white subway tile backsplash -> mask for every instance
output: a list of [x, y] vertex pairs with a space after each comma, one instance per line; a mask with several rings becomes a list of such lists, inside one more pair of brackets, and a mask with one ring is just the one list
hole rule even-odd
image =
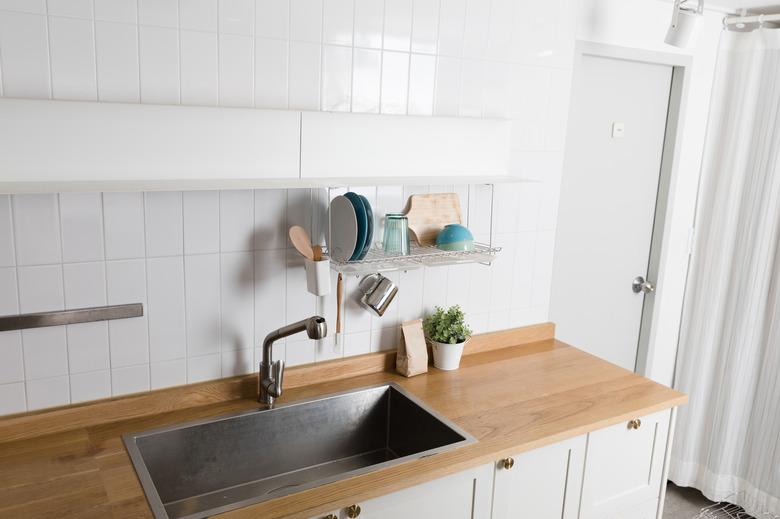
[[88, 263], [76, 263], [63, 265], [65, 305], [69, 309], [94, 307], [106, 305], [106, 281], [105, 264], [101, 262], [92, 262]]
[[23, 12], [39, 14], [46, 14], [46, 0], [0, 0], [0, 10]]
[[186, 355], [184, 272], [183, 257], [176, 257], [156, 258], [147, 260], [147, 274], [149, 309], [149, 334], [150, 358], [152, 362], [156, 362], [181, 358]]
[[286, 250], [268, 250], [254, 252], [254, 271], [255, 343], [259, 344], [266, 334], [279, 327], [281, 323], [289, 322], [286, 316]]
[[13, 383], [9, 384], [0, 384], [0, 414], [9, 414], [23, 412], [27, 410], [25, 387], [25, 383]]
[[288, 105], [288, 42], [280, 39], [258, 38], [255, 41], [255, 76], [254, 80], [255, 90], [254, 95], [255, 107], [260, 108], [286, 109]]
[[344, 345], [344, 357], [365, 354], [371, 352], [371, 331], [364, 331], [366, 332], [350, 333], [346, 334]]
[[228, 34], [253, 35], [255, 19], [254, 12], [254, 0], [219, 0], [219, 32]]
[[320, 100], [320, 64], [321, 44], [291, 41], [290, 47], [288, 85], [289, 85], [288, 101], [289, 109], [318, 110]]
[[254, 367], [254, 348], [250, 349], [246, 349], [227, 351], [221, 352], [221, 366], [222, 377], [227, 377], [251, 373], [256, 370]]
[[435, 56], [420, 54], [412, 54], [410, 60], [408, 102], [408, 115], [433, 115], [433, 110], [434, 91], [435, 85], [436, 63]]
[[351, 47], [353, 40], [353, 0], [323, 0], [323, 42], [329, 44], [346, 45]]
[[218, 26], [217, 22], [218, 18], [218, 0], [187, 0], [179, 3], [179, 24], [181, 29], [216, 32]]
[[259, 250], [285, 249], [287, 245], [287, 194], [285, 190], [268, 190], [263, 189], [254, 191], [255, 202], [254, 225], [254, 249]]
[[185, 254], [219, 252], [219, 223], [220, 203], [218, 191], [188, 191], [183, 194], [183, 208], [184, 248]]
[[66, 331], [64, 326], [51, 327], [22, 330], [22, 339], [26, 380], [31, 380], [68, 374], [68, 363]]
[[550, 287], [552, 279], [555, 235], [555, 231], [538, 231], [537, 236], [535, 250], [533, 290], [532, 299], [532, 305], [535, 307], [547, 307], [549, 303], [550, 293]]
[[[173, 28], [141, 25], [139, 29], [140, 83], [141, 102], [145, 103], [162, 104], [178, 104], [180, 100], [179, 63], [179, 31]], [[146, 0], [147, 3], [157, 3], [157, 0]]]
[[27, 402], [28, 410], [35, 410], [58, 406], [65, 405], [70, 403], [70, 382], [68, 376], [50, 378], [35, 380], [29, 380], [26, 384]]
[[439, 0], [414, 0], [413, 7], [411, 48], [412, 52], [431, 54], [435, 54], [437, 50], [437, 43], [439, 23]]
[[118, 396], [147, 391], [150, 389], [150, 369], [148, 365], [143, 365], [123, 367], [111, 370], [112, 396]]
[[503, 118], [507, 117], [510, 88], [509, 88], [511, 69], [511, 65], [507, 63], [489, 61], [485, 63], [485, 72], [483, 111], [483, 117], [499, 117]]
[[182, 385], [187, 384], [187, 369], [186, 360], [182, 358], [168, 361], [153, 363], [150, 366], [151, 383], [150, 385], [151, 389], [157, 389]]
[[108, 304], [145, 303], [145, 314], [143, 317], [109, 321], [109, 333], [111, 348], [111, 367], [118, 367], [149, 362], [149, 348], [147, 316], [149, 308], [146, 304], [146, 260], [126, 260], [124, 261], [108, 261], [106, 265], [107, 281]]
[[381, 69], [382, 63], [382, 51], [355, 48], [353, 53], [352, 104], [351, 112], [378, 113], [380, 108]]
[[0, 315], [9, 315], [19, 313], [18, 291], [17, 284], [17, 272], [15, 268], [0, 268]]
[[254, 256], [252, 252], [238, 252], [221, 254], [220, 284], [221, 310], [221, 351], [225, 351], [254, 348]]
[[[286, 306], [286, 322], [291, 323], [312, 316], [316, 308], [316, 298], [307, 291], [303, 258], [293, 249], [287, 249], [287, 260], [286, 277], [287, 275], [285, 300]], [[277, 324], [270, 329], [278, 328]]]
[[25, 377], [22, 347], [21, 331], [10, 331], [8, 332], [0, 332], [0, 357], [3, 361], [0, 365], [0, 384], [24, 381]]
[[142, 193], [103, 193], [103, 200], [106, 260], [145, 257], [144, 201]]
[[288, 339], [285, 349], [285, 361], [287, 366], [293, 366], [313, 363], [316, 361], [317, 343], [311, 340], [295, 337]]
[[256, 0], [255, 4], [256, 36], [266, 38], [286, 39], [289, 37], [290, 19], [290, 5], [288, 1], [272, 0]]
[[59, 210], [58, 197], [53, 194], [22, 194], [12, 196], [15, 244], [18, 265], [30, 265], [58, 263], [62, 260], [61, 253]]
[[179, 255], [183, 254], [182, 192], [152, 192], [145, 194], [144, 202], [146, 229], [146, 257]]
[[179, 23], [178, 0], [138, 0], [138, 20], [140, 24], [153, 26], [177, 28]]
[[189, 357], [187, 360], [187, 383], [193, 383], [221, 378], [221, 356], [218, 352], [214, 354], [196, 357]]
[[185, 256], [185, 296], [187, 351], [188, 356], [194, 356], [218, 352], [220, 348], [220, 260], [219, 254]]
[[186, 30], [182, 30], [180, 34], [181, 56], [181, 103], [189, 105], [217, 105], [219, 101], [218, 70], [219, 61], [218, 54], [218, 38], [216, 33]]
[[407, 53], [384, 51], [382, 58], [381, 103], [381, 113], [390, 114], [406, 114], [407, 104], [409, 64], [409, 54]]
[[478, 117], [482, 116], [482, 110], [484, 102], [485, 73], [485, 62], [477, 60], [462, 60], [460, 95], [459, 106], [459, 115], [462, 117]]
[[399, 330], [398, 325], [394, 327], [384, 328], [376, 330], [372, 329], [370, 341], [370, 351], [374, 352], [381, 351], [391, 351], [397, 349], [399, 340], [398, 337]]
[[384, 19], [384, 6], [385, 2], [382, 0], [360, 0], [355, 3], [354, 26], [354, 43], [356, 47], [378, 49], [382, 48], [383, 29]]
[[321, 43], [322, 33], [322, 16], [323, 0], [289, 0], [290, 8], [290, 39], [294, 41], [299, 41], [317, 43]]
[[501, 60], [509, 60], [511, 56], [512, 35], [513, 31], [515, 6], [516, 2], [513, 0], [492, 0], [490, 7], [490, 16], [487, 47], [487, 54], [490, 59]]
[[73, 374], [70, 378], [71, 402], [76, 403], [111, 397], [111, 376], [108, 370], [85, 373]]
[[108, 322], [93, 322], [68, 325], [66, 331], [67, 337], [69, 370], [71, 374], [110, 369], [110, 356], [108, 326]]
[[134, 24], [137, 22], [138, 4], [138, 0], [94, 0], [94, 16], [96, 20]]
[[49, 98], [51, 94], [47, 20], [44, 16], [8, 11], [0, 11], [0, 55], [3, 71], [3, 95], [10, 97]]
[[460, 57], [463, 49], [463, 44], [466, 10], [466, 0], [440, 0], [438, 36], [438, 44], [437, 46], [439, 55]]
[[140, 102], [140, 97], [138, 36], [138, 28], [134, 25], [101, 21], [96, 21], [95, 26], [98, 96], [100, 101], [119, 102]]
[[407, 52], [410, 51], [410, 47], [412, 27], [412, 18], [413, 4], [412, 0], [394, 0], [390, 2], [385, 2], [385, 13], [383, 47], [386, 50], [403, 51]]
[[59, 265], [18, 267], [18, 283], [20, 310], [21, 313], [31, 313], [60, 310], [64, 309], [63, 280], [63, 268]]
[[249, 190], [226, 190], [220, 192], [220, 240], [221, 244], [220, 249], [224, 252], [249, 251], [253, 250], [254, 213], [254, 193]]
[[491, 2], [486, 2], [483, 0], [467, 0], [463, 39], [462, 55], [467, 58], [478, 59], [484, 58], [487, 54], [490, 18]]
[[422, 318], [423, 289], [424, 279], [424, 271], [419, 269], [401, 272], [399, 278], [399, 292], [396, 297], [399, 310], [399, 320], [401, 323], [408, 321]]
[[71, 18], [49, 17], [49, 33], [53, 97], [57, 99], [85, 100], [92, 101], [97, 100], [95, 45], [92, 20]]
[[75, 18], [82, 18], [91, 19], [93, 15], [93, 4], [92, 0], [47, 0], [47, 11], [50, 16], [61, 16]]
[[231, 34], [221, 34], [219, 41], [219, 101], [221, 106], [234, 106], [249, 107], [253, 106], [254, 78], [254, 42], [251, 37]]
[[322, 96], [321, 109], [327, 111], [340, 111], [345, 112], [350, 110], [351, 102], [352, 58], [352, 48], [329, 45], [324, 45], [323, 50], [322, 83]]
[[8, 195], [0, 195], [0, 267], [15, 266], [15, 253], [12, 216], [11, 205], [11, 197]]
[[60, 198], [60, 206], [62, 245], [62, 262], [98, 261], [104, 259], [102, 198], [100, 193], [61, 193]]
[[423, 314], [428, 315], [434, 312], [436, 306], [445, 307], [447, 300], [448, 274], [448, 268], [433, 268], [431, 269], [426, 269], [423, 284]]
[[461, 59], [439, 56], [437, 62], [434, 115], [441, 116], [451, 116], [458, 115], [459, 110], [461, 75]]

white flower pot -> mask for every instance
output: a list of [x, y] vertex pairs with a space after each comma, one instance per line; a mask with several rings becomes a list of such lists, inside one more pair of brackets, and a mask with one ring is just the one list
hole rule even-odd
[[437, 341], [431, 341], [434, 360], [434, 366], [439, 369], [448, 371], [458, 369], [464, 348], [465, 342], [454, 344], [435, 342]]

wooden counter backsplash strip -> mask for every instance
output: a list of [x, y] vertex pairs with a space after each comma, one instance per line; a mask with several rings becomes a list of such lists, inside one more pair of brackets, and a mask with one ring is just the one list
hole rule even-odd
[[[255, 398], [257, 391], [257, 373], [112, 398], [28, 413], [18, 414], [0, 418], [0, 443], [61, 432], [112, 422], [244, 398]], [[394, 371], [395, 351], [368, 354], [287, 368], [285, 375], [285, 389], [386, 371]], [[477, 335], [468, 342], [463, 354], [468, 355], [498, 349], [554, 339], [555, 326], [552, 322]]]

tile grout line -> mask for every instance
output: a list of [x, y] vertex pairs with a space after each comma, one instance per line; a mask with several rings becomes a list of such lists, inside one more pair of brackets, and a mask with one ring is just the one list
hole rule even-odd
[[97, 24], [95, 17], [95, 5], [94, 0], [90, 0], [92, 15], [91, 21], [92, 31], [93, 56], [95, 87], [95, 100], [99, 102], [101, 100], [99, 83], [98, 78], [98, 52], [96, 28]]
[[[9, 206], [9, 210], [11, 218], [11, 225], [12, 241], [14, 245], [14, 266], [16, 285], [16, 291], [17, 311], [21, 312], [20, 280], [19, 271], [19, 248], [16, 242], [16, 231], [15, 226], [16, 218], [13, 201], [18, 195], [8, 195]], [[27, 383], [28, 378], [27, 373], [26, 358], [24, 344], [24, 336], [23, 331], [19, 330], [19, 337], [22, 353], [22, 363], [23, 379], [22, 383], [24, 392], [24, 403], [25, 411], [29, 410]]]
[[54, 99], [53, 78], [52, 54], [51, 52], [51, 33], [49, 11], [49, 0], [45, 0], [45, 32], [47, 48], [48, 82], [49, 94], [48, 99]]
[[[63, 298], [63, 310], [68, 308], [66, 292], [64, 264], [61, 262], [64, 258], [64, 250], [62, 216], [62, 202], [61, 204], [62, 193], [56, 194], [58, 221], [58, 227], [60, 243], [60, 272], [62, 277], [61, 282]], [[63, 326], [63, 332], [65, 336], [66, 368], [66, 375], [68, 379], [68, 404], [72, 402], [72, 385], [70, 375], [70, 353], [68, 333], [68, 326]]]
[[[103, 244], [102, 245], [104, 271], [104, 275], [106, 303], [108, 305], [110, 301], [109, 297], [108, 264], [106, 248], [105, 212], [105, 193], [101, 192], [100, 194], [101, 216], [100, 218]], [[112, 361], [113, 357], [111, 343], [111, 325], [110, 321], [106, 323], [106, 328], [108, 351], [109, 357], [108, 361], [109, 385], [109, 396], [113, 395], [113, 378]]]

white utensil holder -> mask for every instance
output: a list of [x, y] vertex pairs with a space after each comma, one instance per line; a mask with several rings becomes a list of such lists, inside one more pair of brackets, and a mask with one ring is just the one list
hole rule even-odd
[[330, 260], [326, 259], [319, 261], [313, 261], [305, 258], [305, 267], [308, 291], [314, 295], [319, 296], [329, 295], [331, 291], [331, 277]]

